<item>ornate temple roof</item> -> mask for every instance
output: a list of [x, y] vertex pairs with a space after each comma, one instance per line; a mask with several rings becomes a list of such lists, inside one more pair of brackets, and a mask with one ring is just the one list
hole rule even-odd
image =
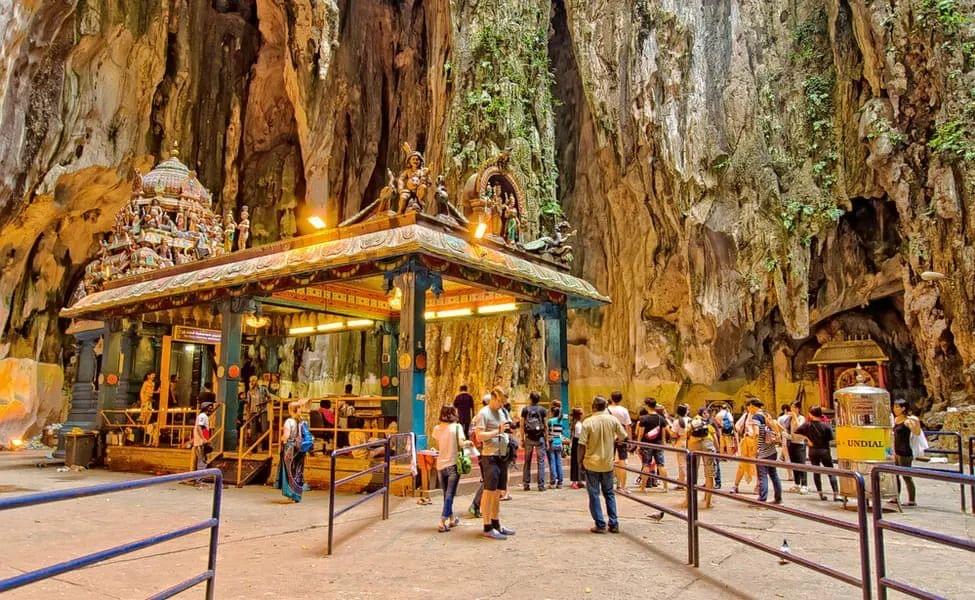
[[863, 339], [832, 341], [828, 342], [818, 349], [809, 363], [814, 365], [821, 364], [837, 364], [876, 363], [887, 362], [889, 359], [880, 347], [873, 339]]
[[190, 198], [197, 200], [209, 207], [213, 201], [210, 192], [202, 185], [193, 172], [174, 155], [160, 163], [148, 173], [141, 177], [141, 190], [143, 196], [162, 195]]
[[517, 250], [494, 244], [478, 243], [458, 229], [450, 230], [434, 219], [413, 213], [393, 218], [384, 223], [368, 223], [305, 236], [185, 265], [180, 265], [113, 282], [105, 290], [90, 294], [62, 312], [61, 316], [70, 318], [121, 313], [135, 313], [209, 301], [229, 292], [261, 295], [316, 280], [349, 278], [393, 268], [396, 263], [413, 256], [435, 269], [483, 285], [541, 298], [547, 295], [563, 296], [569, 307], [585, 307], [608, 303], [609, 299], [584, 280]]
[[86, 266], [85, 274], [71, 298], [75, 302], [115, 280], [223, 254], [246, 246], [250, 228], [249, 214], [245, 205], [238, 221], [229, 213], [222, 218], [213, 212], [211, 195], [191, 170], [174, 155], [161, 162], [146, 175], [136, 172], [133, 182], [131, 200], [117, 213], [113, 229], [101, 239], [99, 255]]

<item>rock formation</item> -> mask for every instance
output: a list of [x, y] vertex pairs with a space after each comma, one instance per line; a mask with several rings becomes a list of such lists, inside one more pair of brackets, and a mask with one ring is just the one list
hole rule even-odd
[[[330, 225], [355, 214], [383, 188], [405, 141], [424, 152], [432, 172], [444, 172], [453, 195], [477, 164], [505, 149], [526, 185], [526, 232], [548, 231], [564, 211], [576, 229], [573, 268], [615, 300], [603, 312], [573, 314], [570, 335], [575, 400], [595, 388], [686, 397], [701, 386], [728, 392], [756, 384], [788, 397], [816, 346], [835, 336], [872, 334], [893, 357], [893, 390], [937, 411], [975, 394], [975, 212], [972, 201], [975, 129], [973, 0], [612, 0], [501, 0], [497, 2], [278, 0], [35, 2], [0, 2], [0, 355], [63, 363], [70, 350], [57, 316], [128, 196], [133, 170], [145, 171], [177, 141], [184, 161], [214, 194], [217, 214], [250, 206], [250, 232], [254, 245], [303, 232], [307, 211], [324, 209]], [[483, 366], [469, 384], [531, 384], [539, 378], [540, 355], [535, 324], [527, 317], [431, 326], [430, 340], [452, 339], [453, 352], [431, 351], [431, 394], [448, 395], [459, 381], [454, 359]], [[946, 275], [940, 282], [921, 279], [926, 270]], [[482, 339], [506, 340], [502, 352]]]

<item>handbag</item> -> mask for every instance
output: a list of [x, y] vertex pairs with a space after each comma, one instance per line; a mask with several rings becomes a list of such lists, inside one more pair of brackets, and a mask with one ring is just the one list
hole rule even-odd
[[461, 434], [459, 429], [456, 431], [457, 435], [457, 446], [456, 467], [459, 475], [465, 475], [470, 473], [472, 469], [472, 462], [462, 445]]
[[[506, 462], [512, 463], [516, 461], [517, 457], [517, 452], [519, 448], [519, 444], [516, 438], [509, 432], [507, 435], [507, 443], [506, 450], [503, 457]], [[503, 410], [506, 420], [511, 421], [510, 415], [506, 410]]]
[[923, 431], [921, 431], [918, 435], [911, 433], [910, 438], [910, 444], [914, 458], [918, 458], [924, 455], [925, 451], [929, 448], [929, 443]]

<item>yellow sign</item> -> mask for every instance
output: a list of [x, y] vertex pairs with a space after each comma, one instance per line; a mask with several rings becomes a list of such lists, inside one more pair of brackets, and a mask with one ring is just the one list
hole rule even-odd
[[173, 327], [173, 339], [177, 341], [184, 342], [208, 344], [214, 345], [220, 343], [221, 339], [221, 330], [204, 329], [177, 325]]
[[858, 462], [871, 461], [883, 461], [890, 460], [892, 456], [891, 435], [891, 429], [884, 427], [837, 426], [836, 431], [836, 437], [837, 455], [840, 460], [846, 460]]

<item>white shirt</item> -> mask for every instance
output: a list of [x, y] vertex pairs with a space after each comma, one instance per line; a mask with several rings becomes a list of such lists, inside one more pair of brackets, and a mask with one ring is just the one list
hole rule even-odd
[[207, 441], [202, 437], [202, 429], [209, 429], [209, 416], [204, 412], [200, 412], [197, 416], [193, 433], [193, 447], [203, 446]]
[[622, 426], [628, 430], [632, 424], [632, 420], [629, 413], [628, 409], [627, 409], [621, 405], [612, 405], [607, 408], [611, 414], [616, 417]]
[[436, 463], [436, 469], [441, 470], [447, 468], [456, 464], [458, 449], [458, 437], [461, 441], [465, 440], [461, 425], [454, 423], [440, 423], [434, 427], [432, 435], [436, 442], [436, 446], [438, 450], [438, 455]]
[[285, 422], [283, 426], [282, 437], [282, 442], [286, 442], [294, 436], [296, 431], [297, 425], [297, 421], [293, 418], [289, 417]]

